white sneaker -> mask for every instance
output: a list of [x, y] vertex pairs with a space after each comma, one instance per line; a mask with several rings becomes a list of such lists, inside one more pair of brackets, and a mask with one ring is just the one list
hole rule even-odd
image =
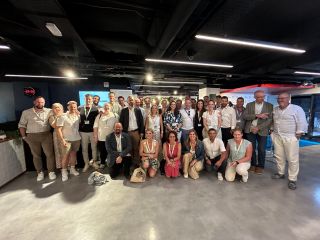
[[87, 172], [87, 171], [89, 168], [90, 167], [89, 164], [85, 164], [84, 168], [83, 168], [82, 172]]
[[63, 182], [68, 180], [68, 173], [67, 169], [62, 169], [61, 172], [62, 176], [62, 180]]
[[75, 168], [74, 166], [71, 166], [70, 170], [70, 174], [75, 175], [73, 176], [78, 176], [79, 174], [79, 173]]
[[37, 181], [41, 181], [44, 180], [44, 173], [43, 172], [39, 172], [37, 176]]
[[49, 179], [51, 180], [55, 180], [56, 179], [56, 175], [55, 172], [49, 172]]
[[218, 172], [217, 177], [219, 181], [223, 181], [224, 180], [223, 177], [222, 173]]
[[100, 169], [99, 168], [99, 166], [95, 160], [92, 164], [92, 167], [96, 170]]
[[184, 174], [184, 178], [188, 179], [186, 178], [188, 178], [188, 174]]
[[248, 174], [244, 175], [242, 175], [242, 182], [245, 183], [248, 181]]

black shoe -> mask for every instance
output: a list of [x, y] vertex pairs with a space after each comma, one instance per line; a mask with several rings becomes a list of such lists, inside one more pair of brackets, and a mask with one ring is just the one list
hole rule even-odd
[[284, 179], [285, 177], [285, 175], [282, 175], [278, 173], [275, 173], [274, 176], [273, 174], [271, 178], [274, 179]]
[[295, 181], [289, 181], [288, 186], [288, 188], [292, 190], [296, 190], [297, 186]]

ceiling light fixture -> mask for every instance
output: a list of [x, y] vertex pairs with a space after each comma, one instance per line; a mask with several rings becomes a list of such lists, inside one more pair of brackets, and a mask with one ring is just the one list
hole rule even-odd
[[213, 67], [230, 68], [234, 68], [232, 67], [234, 66], [225, 64], [211, 63], [198, 62], [178, 61], [170, 60], [160, 59], [146, 58], [145, 61], [149, 62], [166, 63], [170, 64], [187, 65], [191, 65], [202, 66]]
[[177, 88], [177, 86], [172, 86], [158, 85], [134, 85], [137, 87], [143, 87], [158, 88]]
[[[70, 79], [70, 77], [60, 76], [54, 76], [38, 75], [27, 75], [11, 74], [5, 74], [5, 77], [11, 77], [28, 78], [44, 78], [61, 79]], [[75, 79], [89, 79], [86, 77], [74, 77], [76, 78], [72, 78]]]
[[54, 23], [48, 23], [50, 22], [46, 23], [46, 25], [45, 25], [47, 29], [51, 32], [51, 34], [57, 37], [62, 37], [62, 34], [60, 30]]
[[75, 79], [77, 76], [73, 70], [69, 69], [65, 69], [64, 71], [63, 69], [63, 73], [67, 78], [71, 79]]
[[195, 82], [179, 81], [164, 81], [158, 80], [160, 81], [153, 81], [153, 83], [163, 83], [178, 84], [182, 84], [197, 85], [201, 85], [205, 83], [201, 82]]
[[173, 94], [174, 92], [174, 95], [177, 95], [178, 91], [177, 93], [177, 90], [174, 90]]
[[151, 82], [153, 79], [153, 75], [151, 73], [147, 73], [145, 79], [147, 80], [145, 81]]
[[270, 49], [295, 53], [299, 53], [299, 54], [307, 52], [305, 50], [301, 49], [292, 48], [281, 45], [270, 43], [264, 43], [257, 41], [246, 41], [233, 39], [217, 37], [213, 36], [201, 35], [196, 35], [195, 37], [198, 39], [207, 40], [217, 42], [221, 42], [231, 44], [241, 45], [254, 47]]
[[0, 45], [0, 49], [6, 50], [10, 50], [10, 47], [5, 45]]
[[320, 76], [320, 72], [314, 72], [300, 71], [296, 71], [293, 73], [298, 74], [309, 75]]

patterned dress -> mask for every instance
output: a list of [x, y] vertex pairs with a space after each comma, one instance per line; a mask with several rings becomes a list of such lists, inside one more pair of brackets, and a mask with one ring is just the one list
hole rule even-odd
[[[59, 142], [56, 129], [54, 129], [53, 134], [53, 136], [54, 152], [55, 156], [56, 168], [59, 169], [62, 167], [62, 155], [60, 154], [59, 147]], [[52, 115], [49, 118], [49, 124], [51, 125], [56, 124], [59, 117]]]
[[179, 112], [176, 117], [171, 111], [167, 111], [164, 118], [165, 124], [165, 126], [169, 125], [172, 129], [176, 129], [178, 136], [179, 141], [180, 141], [181, 133], [181, 129], [176, 127], [180, 124], [181, 126], [182, 122], [182, 117], [180, 112]]

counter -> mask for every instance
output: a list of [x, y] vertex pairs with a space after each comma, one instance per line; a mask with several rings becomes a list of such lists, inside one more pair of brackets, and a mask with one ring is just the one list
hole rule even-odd
[[26, 171], [26, 166], [23, 142], [21, 138], [16, 138], [18, 139], [11, 139], [5, 140], [0, 142], [0, 187], [7, 183], [19, 175]]

